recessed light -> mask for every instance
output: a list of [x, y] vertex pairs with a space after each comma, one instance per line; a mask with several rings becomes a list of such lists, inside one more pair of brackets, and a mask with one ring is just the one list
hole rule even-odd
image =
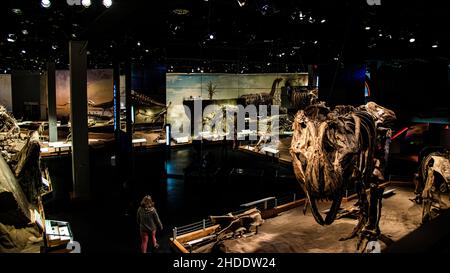
[[13, 43], [17, 40], [17, 38], [15, 34], [8, 34], [7, 41]]
[[410, 43], [414, 43], [415, 42], [415, 38], [410, 38], [409, 41]]
[[366, 25], [365, 30], [370, 30], [372, 28], [369, 26], [367, 26]]
[[185, 15], [189, 14], [190, 11], [186, 9], [182, 9], [180, 8], [178, 9], [174, 9], [172, 12], [178, 15]]
[[107, 8], [111, 7], [112, 5], [112, 0], [103, 0], [103, 5]]
[[237, 0], [239, 6], [242, 7], [246, 5], [246, 0]]
[[323, 19], [319, 22], [324, 23], [326, 22], [326, 19]]
[[45, 8], [50, 8], [51, 4], [50, 0], [42, 0], [41, 2], [41, 6]]
[[17, 8], [13, 9], [12, 8], [12, 12], [17, 15], [22, 15], [22, 10]]
[[432, 48], [437, 48], [439, 46], [436, 44], [434, 44], [433, 43]]
[[82, 0], [81, 2], [84, 7], [87, 8], [91, 6], [91, 0]]

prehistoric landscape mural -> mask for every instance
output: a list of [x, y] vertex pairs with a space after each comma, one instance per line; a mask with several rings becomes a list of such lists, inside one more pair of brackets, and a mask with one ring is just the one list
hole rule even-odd
[[282, 90], [288, 89], [287, 86], [308, 86], [308, 73], [252, 74], [193, 74], [169, 73], [167, 76], [167, 89], [166, 102], [171, 105], [168, 110], [167, 122], [174, 127], [180, 127], [185, 121], [189, 120], [185, 113], [183, 105], [183, 101], [199, 99], [206, 100], [219, 100], [223, 101], [227, 100], [234, 101], [239, 98], [248, 101], [253, 98], [260, 98], [269, 97], [272, 91], [274, 91], [272, 101], [273, 104], [281, 105]]
[[[88, 70], [87, 77], [87, 89], [89, 118], [103, 120], [107, 120], [113, 117], [113, 71], [110, 69], [100, 69], [96, 70]], [[56, 71], [56, 91], [57, 115], [59, 120], [64, 119], [69, 121], [70, 115], [70, 72], [67, 70], [63, 70], [59, 71]]]

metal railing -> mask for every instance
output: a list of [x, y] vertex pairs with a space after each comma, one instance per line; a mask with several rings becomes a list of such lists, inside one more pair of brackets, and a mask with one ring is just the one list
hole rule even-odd
[[[241, 209], [230, 213], [234, 215], [240, 214], [252, 208], [256, 208], [260, 210], [260, 211], [264, 211], [275, 208], [282, 205], [297, 201], [297, 196], [295, 193], [291, 195], [278, 198], [273, 197], [269, 197], [247, 203], [241, 205]], [[173, 238], [174, 240], [179, 236], [197, 231], [204, 230], [209, 227], [213, 226], [211, 219], [203, 219], [197, 222], [182, 226], [173, 228]]]

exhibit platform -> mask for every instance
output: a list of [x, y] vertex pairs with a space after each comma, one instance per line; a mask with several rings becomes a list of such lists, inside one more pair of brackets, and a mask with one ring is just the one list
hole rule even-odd
[[[267, 210], [261, 209], [262, 216], [265, 220], [255, 233], [245, 236], [223, 240], [221, 250], [230, 253], [352, 253], [357, 252], [356, 248], [357, 238], [344, 241], [338, 240], [349, 235], [357, 224], [357, 220], [353, 217], [345, 216], [336, 220], [331, 225], [323, 226], [317, 224], [309, 209], [304, 215], [302, 207], [306, 199], [301, 199]], [[382, 234], [391, 240], [390, 246], [395, 245], [395, 243], [420, 227], [422, 222], [422, 206], [410, 200], [416, 196], [410, 184], [392, 182], [385, 190], [385, 195], [383, 199], [383, 209], [380, 221], [380, 227]], [[210, 237], [217, 231], [218, 225], [212, 225], [192, 232], [184, 234], [171, 241], [173, 247], [179, 252], [206, 253], [213, 252], [214, 240], [201, 244], [193, 248], [189, 246]], [[342, 201], [341, 207], [342, 211], [352, 211], [357, 200], [353, 198], [347, 198]], [[329, 207], [331, 202], [322, 202], [318, 204], [323, 214]], [[389, 247], [380, 240], [381, 252]]]

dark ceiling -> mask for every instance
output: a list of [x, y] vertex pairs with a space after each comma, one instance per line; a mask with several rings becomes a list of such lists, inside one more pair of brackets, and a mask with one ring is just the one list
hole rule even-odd
[[[46, 61], [56, 61], [60, 67], [67, 67], [68, 41], [72, 39], [89, 40], [89, 67], [109, 67], [115, 58], [123, 60], [130, 58], [137, 62], [151, 62], [166, 63], [170, 70], [180, 68], [207, 67], [212, 71], [216, 70], [233, 72], [257, 70], [261, 71], [302, 70], [307, 63], [328, 63], [338, 61], [346, 63], [359, 63], [366, 60], [379, 59], [387, 60], [408, 59], [448, 58], [449, 32], [448, 26], [449, 10], [445, 1], [408, 0], [382, 1], [380, 6], [372, 6], [367, 3], [375, 0], [348, 0], [344, 1], [300, 0], [275, 1], [265, 0], [248, 0], [242, 8], [236, 0], [191, 0], [177, 1], [135, 0], [113, 0], [113, 5], [109, 8], [104, 7], [101, 0], [91, 0], [92, 4], [89, 8], [68, 5], [65, 0], [53, 0], [50, 9], [42, 8], [39, 0], [3, 0], [0, 15], [0, 71], [12, 69], [44, 69]], [[16, 41], [8, 41], [8, 36]]]

